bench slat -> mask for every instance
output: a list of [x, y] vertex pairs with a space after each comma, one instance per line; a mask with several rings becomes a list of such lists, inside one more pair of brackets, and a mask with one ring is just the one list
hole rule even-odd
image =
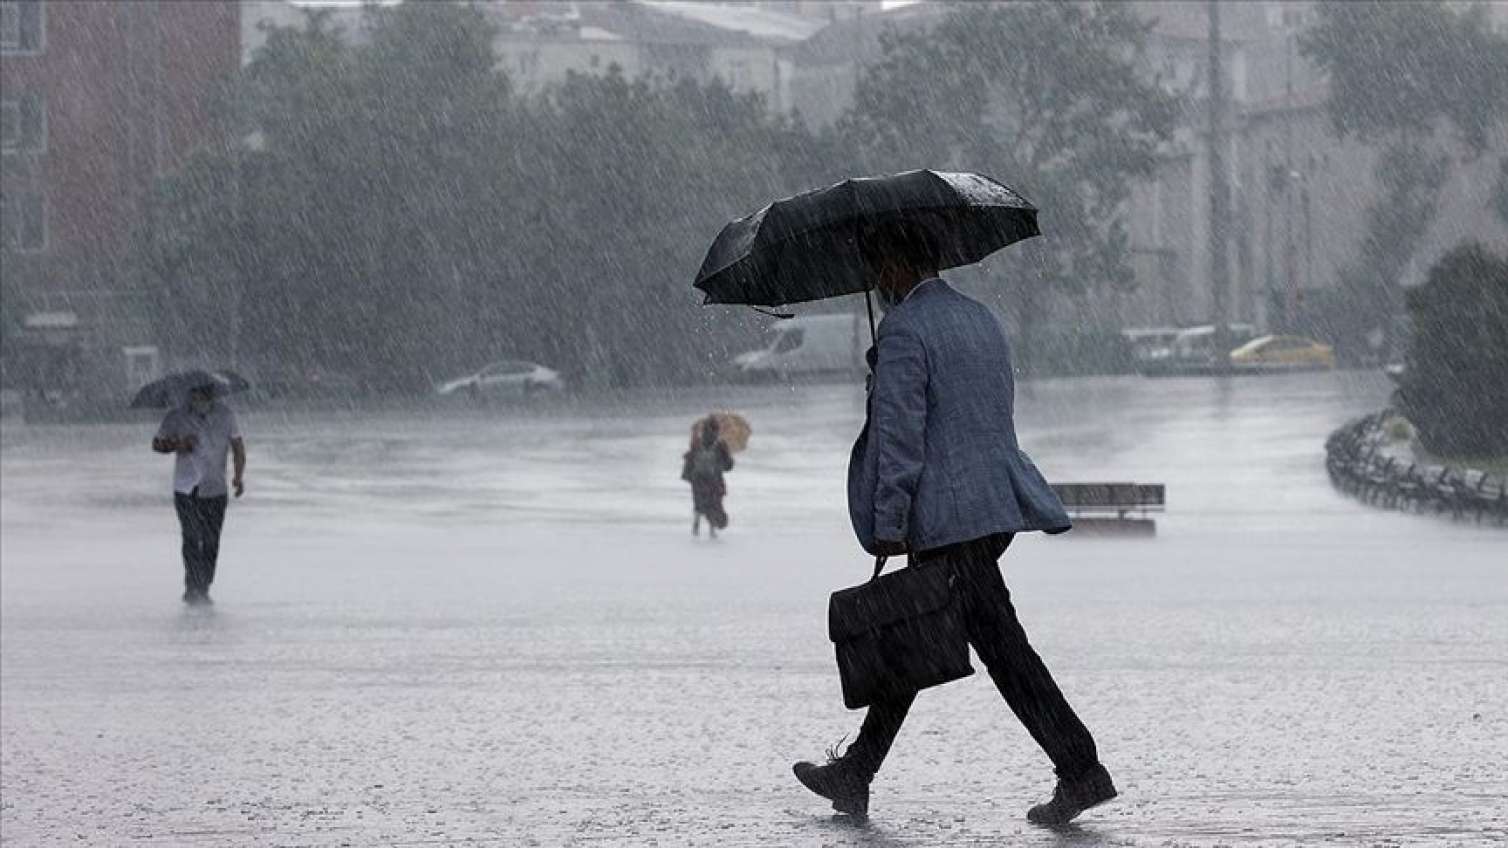
[[1159, 509], [1165, 506], [1165, 484], [1110, 483], [1064, 483], [1051, 486], [1067, 509]]

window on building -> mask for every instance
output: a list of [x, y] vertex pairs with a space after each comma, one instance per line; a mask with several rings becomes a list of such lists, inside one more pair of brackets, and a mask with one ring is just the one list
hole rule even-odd
[[43, 50], [45, 42], [45, 15], [42, 0], [3, 0], [0, 4], [0, 53], [37, 53]]
[[727, 63], [723, 76], [730, 87], [736, 89], [745, 89], [751, 87], [752, 75], [748, 62], [744, 60], [734, 60]]
[[138, 388], [155, 379], [160, 375], [160, 362], [159, 351], [156, 346], [126, 346], [121, 349], [125, 359], [125, 367], [128, 386], [133, 389]]
[[32, 252], [45, 250], [47, 246], [47, 210], [45, 196], [39, 192], [7, 192], [0, 196], [0, 247], [23, 252]]
[[31, 152], [43, 152], [46, 148], [46, 118], [45, 99], [39, 95], [23, 95], [18, 97], [0, 97], [0, 153]]
[[10, 152], [20, 148], [20, 102], [18, 98], [0, 98], [0, 152]]

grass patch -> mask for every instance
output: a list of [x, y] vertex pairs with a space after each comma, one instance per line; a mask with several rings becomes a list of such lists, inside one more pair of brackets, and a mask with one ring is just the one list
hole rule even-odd
[[1422, 460], [1428, 463], [1437, 464], [1456, 469], [1472, 469], [1486, 472], [1496, 476], [1508, 478], [1508, 456], [1490, 457], [1450, 457], [1438, 456], [1427, 451], [1415, 441], [1413, 447], [1416, 455]]

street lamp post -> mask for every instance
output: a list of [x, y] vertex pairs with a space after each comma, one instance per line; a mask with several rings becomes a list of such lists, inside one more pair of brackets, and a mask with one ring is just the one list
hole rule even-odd
[[1210, 195], [1209, 252], [1215, 326], [1215, 347], [1223, 356], [1215, 365], [1223, 369], [1227, 364], [1222, 353], [1229, 350], [1229, 270], [1226, 240], [1230, 201], [1224, 163], [1225, 129], [1225, 92], [1223, 84], [1219, 6], [1217, 0], [1208, 0], [1208, 157], [1211, 191]]
[[[1299, 319], [1298, 309], [1305, 289], [1312, 287], [1312, 253], [1311, 196], [1308, 173], [1290, 166], [1283, 175], [1283, 197], [1285, 217], [1285, 329], [1293, 330]], [[1304, 249], [1304, 275], [1301, 282], [1298, 269], [1299, 250], [1296, 244], [1294, 204], [1296, 200], [1301, 207]], [[1294, 187], [1298, 188], [1298, 197], [1294, 196]]]
[[233, 142], [231, 151], [232, 173], [232, 205], [231, 209], [232, 237], [237, 240], [236, 260], [232, 275], [229, 324], [229, 368], [240, 370], [240, 348], [242, 295], [245, 260], [243, 253], [244, 245], [240, 244], [242, 237], [242, 214], [243, 194], [242, 183], [243, 159], [240, 142]]
[[[247, 244], [243, 224], [247, 217], [245, 213], [245, 190], [243, 184], [248, 151], [254, 153], [263, 149], [264, 143], [259, 131], [242, 135], [234, 135], [230, 143], [232, 203], [231, 208], [232, 237], [236, 239], [236, 259], [231, 281], [228, 351], [229, 367], [236, 370], [240, 369], [241, 341], [243, 322], [242, 313], [249, 252], [255, 249], [254, 245]], [[244, 121], [232, 130], [239, 134], [245, 127]]]

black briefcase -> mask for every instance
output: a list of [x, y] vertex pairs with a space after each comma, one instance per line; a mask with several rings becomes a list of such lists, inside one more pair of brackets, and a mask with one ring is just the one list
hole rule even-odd
[[962, 607], [953, 590], [954, 572], [945, 559], [907, 567], [881, 576], [886, 558], [877, 558], [874, 574], [867, 583], [832, 593], [829, 606], [829, 635], [835, 646], [845, 705], [852, 710], [973, 674]]

